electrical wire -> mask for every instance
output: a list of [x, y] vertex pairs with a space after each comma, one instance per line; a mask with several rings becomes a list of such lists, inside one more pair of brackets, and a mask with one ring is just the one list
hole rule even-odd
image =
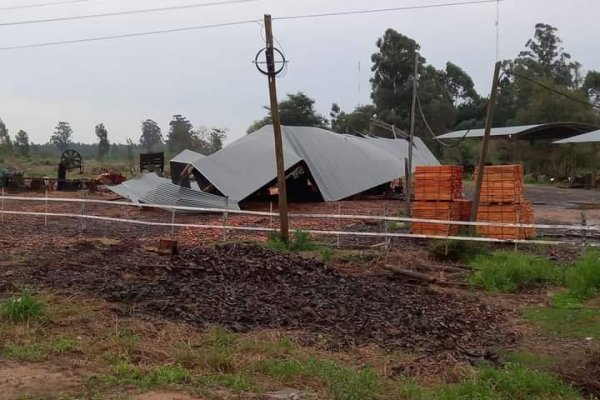
[[578, 103], [598, 109], [600, 109], [600, 105], [595, 104], [577, 98], [571, 95], [560, 90], [554, 88], [546, 84], [528, 76], [514, 71], [506, 71], [507, 76], [508, 75], [512, 74], [535, 84], [550, 91], [560, 95]]
[[424, 114], [424, 112], [422, 108], [419, 96], [417, 94], [417, 103], [420, 113], [422, 119], [428, 131], [432, 137], [436, 141], [443, 146], [448, 148], [457, 146], [467, 135], [470, 131], [470, 129], [466, 132], [464, 136], [460, 139], [458, 143], [453, 144], [449, 144], [444, 142], [436, 136], [432, 129], [431, 128]]
[[299, 19], [316, 18], [349, 15], [362, 14], [379, 13], [399, 11], [423, 9], [428, 9], [448, 7], [484, 4], [495, 3], [499, 1], [508, 1], [506, 0], [469, 0], [471, 1], [466, 1], [447, 3], [441, 3], [425, 5], [396, 7], [391, 8], [373, 9], [351, 11], [347, 11], [324, 13], [293, 16], [273, 17], [273, 20], [290, 20]]
[[99, 0], [63, 0], [61, 1], [50, 2], [44, 3], [36, 3], [14, 6], [0, 7], [0, 11], [6, 11], [24, 9], [47, 7], [60, 5], [64, 5], [77, 3], [81, 3], [95, 1]]
[[260, 0], [226, 0], [219, 2], [201, 3], [155, 8], [113, 12], [75, 16], [60, 17], [44, 19], [26, 20], [0, 23], [0, 27], [9, 26], [27, 25], [34, 24], [87, 19], [92, 19], [109, 17], [127, 15], [150, 13], [180, 10], [224, 5], [248, 3], [262, 1]]
[[244, 21], [238, 21], [226, 23], [203, 25], [161, 30], [141, 32], [127, 34], [97, 37], [60, 41], [40, 43], [25, 45], [21, 45], [4, 47], [0, 47], [0, 51], [4, 51], [31, 48], [44, 47], [67, 44], [71, 44], [89, 42], [135, 37], [179, 32], [214, 28], [250, 24], [256, 22], [256, 20], [246, 20]]
[[[260, 23], [259, 20], [254, 19], [252, 20], [235, 21], [225, 23], [178, 28], [133, 33], [127, 34], [102, 36], [87, 38], [20, 45], [0, 47], [0, 51], [4, 51], [22, 49], [44, 47], [60, 45], [110, 40], [150, 35], [154, 35], [219, 27], [241, 25], [251, 23]], [[286, 20], [329, 17], [327, 16], [350, 15], [387, 12], [417, 9], [446, 7], [467, 5], [492, 3], [499, 0], [473, 0], [461, 2], [434, 4], [423, 6], [415, 6], [355, 11], [338, 12], [322, 14], [310, 14], [304, 15], [288, 16], [273, 18], [273, 20]], [[235, 2], [240, 2], [259, 1], [261, 0], [235, 0]], [[232, 1], [227, 2], [221, 2], [216, 4], [232, 3]], [[72, 17], [73, 20], [82, 17]], [[173, 9], [171, 6], [167, 9]], [[205, 5], [210, 3], [204, 3]]]

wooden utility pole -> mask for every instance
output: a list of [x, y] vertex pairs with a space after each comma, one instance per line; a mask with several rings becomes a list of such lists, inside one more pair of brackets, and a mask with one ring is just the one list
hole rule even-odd
[[265, 15], [264, 20], [266, 39], [266, 57], [270, 98], [270, 108], [273, 128], [274, 132], [276, 164], [277, 168], [278, 191], [280, 222], [280, 232], [282, 240], [287, 243], [289, 236], [288, 211], [286, 183], [281, 126], [279, 114], [276, 86], [276, 73], [273, 42], [272, 23], [270, 15]]
[[408, 214], [412, 215], [411, 209], [412, 207], [411, 203], [412, 189], [412, 178], [413, 156], [414, 137], [416, 113], [418, 84], [418, 72], [419, 56], [418, 52], [415, 52], [415, 60], [413, 80], [413, 89], [410, 122], [409, 140], [408, 159], [408, 165], [406, 173], [407, 178], [406, 187], [406, 194], [408, 210]]
[[[497, 92], [501, 62], [498, 61], [495, 65], [491, 92], [487, 110], [486, 122], [485, 127], [485, 131], [479, 159], [479, 163], [477, 171], [477, 179], [476, 183], [475, 194], [471, 211], [471, 221], [476, 222], [478, 211], [484, 174], [484, 170], [486, 162], [493, 119], [494, 111], [496, 103]], [[473, 232], [475, 227], [472, 227]]]

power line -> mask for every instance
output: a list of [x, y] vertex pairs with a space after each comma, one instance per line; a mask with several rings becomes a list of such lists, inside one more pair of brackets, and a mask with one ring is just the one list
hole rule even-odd
[[200, 3], [176, 6], [172, 6], [156, 8], [113, 12], [75, 16], [61, 17], [44, 19], [26, 20], [0, 23], [0, 26], [10, 26], [25, 25], [43, 23], [88, 19], [137, 14], [161, 12], [206, 7], [223, 5], [247, 3], [260, 1], [262, 0], [225, 0], [227, 1], [204, 3]]
[[505, 71], [508, 75], [512, 74], [535, 84], [550, 91], [560, 95], [578, 103], [595, 108], [600, 109], [600, 105], [595, 104], [577, 98], [571, 95], [560, 90], [554, 88], [546, 84], [526, 75], [513, 71]]
[[361, 14], [379, 13], [388, 12], [409, 10], [426, 9], [449, 7], [470, 5], [494, 3], [501, 1], [507, 1], [505, 0], [471, 0], [469, 1], [447, 3], [441, 3], [425, 5], [397, 7], [390, 8], [361, 10], [324, 13], [294, 16], [274, 17], [273, 20], [289, 20], [298, 19], [315, 18], [337, 16]]
[[171, 33], [195, 30], [241, 25], [255, 23], [257, 20], [246, 20], [244, 21], [238, 21], [226, 23], [213, 24], [161, 30], [142, 32], [127, 34], [78, 39], [50, 42], [40, 43], [25, 45], [21, 45], [4, 47], [0, 47], [0, 51], [42, 47], [46, 47], [58, 45], [100, 41], [124, 38]]
[[0, 7], [0, 11], [6, 11], [22, 9], [26, 9], [52, 6], [72, 4], [75, 3], [81, 3], [86, 2], [97, 1], [99, 0], [63, 0], [61, 1], [50, 2], [44, 3], [35, 3], [16, 6]]
[[[0, 47], [1, 51], [54, 46], [59, 45], [101, 41], [143, 36], [163, 34], [221, 27], [232, 26], [254, 23], [260, 23], [260, 20], [242, 20], [217, 24], [203, 25], [169, 29], [132, 33], [128, 34], [112, 35], [69, 40], [38, 43], [12, 46]], [[473, 0], [461, 2], [434, 4], [423, 6], [414, 6], [379, 9], [374, 9], [358, 11], [351, 11], [320, 14], [313, 14], [290, 16], [286, 16], [272, 19], [276, 20], [285, 20], [315, 18], [343, 15], [349, 15], [387, 12], [418, 9], [460, 6], [478, 4], [494, 3], [498, 1], [507, 1], [505, 0]], [[261, 1], [259, 0], [234, 0], [238, 2]], [[235, 1], [216, 3], [217, 4], [233, 3]], [[204, 5], [213, 3], [204, 3]]]

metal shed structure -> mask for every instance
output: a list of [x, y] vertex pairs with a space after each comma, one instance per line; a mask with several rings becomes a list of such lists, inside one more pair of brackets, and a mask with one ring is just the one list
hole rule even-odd
[[598, 142], [600, 142], [600, 130], [596, 130], [591, 132], [561, 140], [555, 141], [554, 144], [561, 144], [559, 145], [567, 144], [572, 145], [586, 143], [591, 143], [592, 148], [591, 167], [591, 187], [597, 187], [598, 165]]
[[[405, 175], [405, 159], [408, 155], [408, 142], [403, 139], [386, 139], [367, 136], [361, 137], [335, 133], [321, 128], [284, 126], [282, 129], [285, 167], [288, 181], [302, 177], [307, 178], [314, 184], [324, 201], [336, 201], [370, 190]], [[272, 126], [266, 126], [253, 133], [245, 136], [212, 155], [192, 162], [193, 172], [202, 190], [211, 191], [242, 201], [274, 184], [276, 177], [273, 134]], [[421, 139], [415, 138], [413, 165], [439, 165], [438, 161]]]
[[185, 180], [181, 183], [181, 177], [183, 172], [188, 165], [197, 160], [207, 157], [203, 155], [203, 154], [186, 149], [170, 160], [170, 173], [173, 184], [180, 184], [186, 187], [190, 187], [189, 180]]
[[[600, 127], [591, 124], [568, 122], [562, 122], [560, 123], [553, 123], [530, 125], [503, 127], [498, 127], [492, 128], [490, 135], [493, 137], [509, 137], [521, 140], [552, 140], [563, 139], [578, 135], [599, 129]], [[462, 130], [446, 133], [438, 136], [438, 139], [483, 138], [486, 129], [472, 129], [470, 130]]]

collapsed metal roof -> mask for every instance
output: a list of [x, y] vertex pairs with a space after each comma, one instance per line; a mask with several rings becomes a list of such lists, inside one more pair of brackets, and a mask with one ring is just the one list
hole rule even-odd
[[560, 144], [583, 143], [589, 143], [600, 142], [600, 130], [595, 130], [597, 131], [590, 132], [580, 135], [565, 139], [559, 140], [554, 142], [554, 144]]
[[184, 186], [189, 188], [191, 185], [189, 179], [182, 179], [182, 175], [184, 171], [188, 165], [195, 161], [207, 157], [200, 153], [190, 150], [185, 149], [180, 153], [170, 160], [170, 171], [172, 183]]
[[186, 165], [191, 163], [202, 158], [206, 157], [206, 156], [200, 153], [190, 150], [185, 149], [187, 150], [184, 150], [169, 161], [172, 163], [177, 163], [186, 164]]
[[[391, 181], [404, 175], [405, 159], [408, 155], [408, 142], [403, 139], [388, 139], [337, 134], [321, 128], [283, 126], [282, 130], [285, 168], [287, 173], [303, 161], [306, 165], [325, 201], [337, 201], [360, 193]], [[245, 136], [212, 155], [197, 160], [191, 163], [197, 172], [221, 193], [227, 197], [244, 200], [276, 179], [273, 132], [272, 126], [266, 126], [253, 133]], [[422, 141], [416, 137], [414, 148], [414, 158], [413, 167], [419, 165], [439, 165], [438, 161]]]
[[[524, 140], [539, 139], [561, 139], [570, 137], [595, 130], [599, 128], [598, 126], [584, 123], [576, 123], [566, 122], [562, 123], [553, 123], [529, 125], [491, 128], [491, 136], [514, 136], [518, 139]], [[474, 138], [484, 137], [485, 129], [472, 129], [470, 130], [462, 130], [446, 133], [438, 136], [439, 139], [451, 139]]]
[[229, 200], [224, 197], [184, 187], [174, 184], [168, 179], [160, 177], [154, 173], [149, 173], [138, 177], [134, 178], [116, 186], [109, 186], [108, 189], [129, 200], [136, 204], [146, 204], [170, 206], [190, 207], [201, 208], [211, 208], [239, 210], [237, 202]]

